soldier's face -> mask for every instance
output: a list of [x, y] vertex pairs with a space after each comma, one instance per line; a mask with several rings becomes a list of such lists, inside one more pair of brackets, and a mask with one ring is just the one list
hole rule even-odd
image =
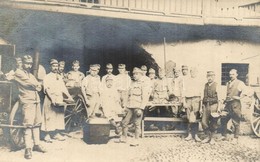
[[53, 73], [57, 73], [58, 71], [58, 64], [52, 64], [51, 66], [51, 70]]
[[159, 78], [164, 78], [165, 74], [164, 72], [159, 72], [158, 76], [159, 74]]
[[209, 83], [212, 83], [214, 81], [215, 77], [214, 75], [207, 75], [207, 79]]
[[80, 67], [79, 64], [74, 64], [72, 67], [72, 68], [74, 71], [78, 71]]
[[112, 74], [113, 70], [114, 69], [106, 69], [106, 70], [108, 74]]
[[16, 62], [16, 66], [18, 69], [22, 69], [23, 64], [21, 63], [23, 62], [20, 61]]
[[32, 67], [32, 63], [23, 63], [23, 67], [25, 71], [26, 70], [29, 71]]
[[155, 78], [155, 74], [154, 73], [150, 73], [149, 76], [150, 79], [154, 79]]
[[90, 75], [92, 76], [96, 76], [98, 74], [98, 70], [90, 70]]
[[113, 86], [113, 80], [108, 80], [106, 81], [106, 85], [109, 89], [110, 88]]
[[180, 71], [175, 71], [174, 74], [177, 79], [180, 75]]
[[120, 74], [124, 74], [125, 73], [125, 69], [118, 69], [118, 70]]
[[60, 65], [59, 68], [59, 72], [63, 72], [64, 70], [64, 66]]
[[197, 71], [195, 70], [191, 70], [190, 73], [192, 78], [198, 77], [197, 76]]
[[147, 71], [143, 70], [142, 70], [144, 77], [147, 73]]
[[187, 69], [183, 69], [182, 72], [184, 76], [188, 74], [188, 70]]
[[232, 80], [236, 79], [238, 75], [236, 71], [231, 70], [229, 74], [231, 80]]
[[134, 73], [133, 76], [134, 80], [140, 80], [140, 79], [142, 75], [141, 73]]

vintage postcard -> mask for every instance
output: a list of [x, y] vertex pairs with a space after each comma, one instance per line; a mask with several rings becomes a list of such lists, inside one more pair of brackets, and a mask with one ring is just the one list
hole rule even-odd
[[42, 161], [49, 162], [135, 162], [141, 161], [156, 162], [215, 162], [260, 161], [260, 155], [260, 0], [255, 0], [0, 0], [0, 162]]

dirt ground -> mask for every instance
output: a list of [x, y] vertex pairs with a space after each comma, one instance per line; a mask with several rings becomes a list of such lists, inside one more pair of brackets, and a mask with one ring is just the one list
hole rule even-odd
[[55, 141], [52, 143], [48, 143], [42, 142], [42, 145], [46, 148], [48, 152], [43, 154], [44, 153], [33, 152], [33, 157], [30, 161], [23, 158], [24, 150], [15, 151], [11, 151], [7, 144], [0, 137], [0, 162], [37, 162], [41, 161], [48, 162], [111, 162], [119, 162], [128, 161], [132, 162], [139, 161], [163, 161], [170, 162], [174, 161], [178, 162], [185, 161], [235, 161], [260, 161], [260, 139], [252, 136], [240, 136], [238, 145], [234, 145], [229, 141], [218, 141], [215, 145], [198, 143], [194, 141], [190, 141], [188, 142], [184, 140], [184, 135], [177, 135], [151, 136], [140, 139], [140, 146], [134, 147], [129, 146], [129, 143], [118, 143], [118, 137], [114, 136], [112, 131], [111, 134], [111, 138], [107, 144], [97, 145], [90, 145], [85, 143], [82, 139], [83, 135], [81, 131], [79, 131], [68, 134], [66, 141]]

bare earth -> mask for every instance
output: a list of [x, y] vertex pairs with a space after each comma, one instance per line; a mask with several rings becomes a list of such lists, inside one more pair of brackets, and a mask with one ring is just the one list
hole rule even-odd
[[238, 145], [233, 145], [228, 141], [222, 141], [218, 142], [214, 145], [197, 143], [193, 141], [188, 142], [183, 139], [184, 136], [176, 135], [158, 136], [152, 136], [144, 138], [140, 140], [140, 146], [136, 147], [130, 147], [129, 144], [117, 143], [118, 137], [112, 137], [108, 144], [98, 145], [87, 145], [82, 139], [82, 134], [81, 131], [70, 133], [66, 141], [55, 141], [51, 144], [42, 142], [42, 145], [49, 151], [46, 153], [33, 152], [33, 157], [30, 161], [23, 158], [24, 150], [12, 151], [0, 141], [0, 162], [37, 162], [41, 161], [48, 162], [109, 162], [119, 161], [117, 162], [134, 161], [155, 161], [170, 162], [174, 161], [178, 162], [185, 161], [220, 161], [218, 162], [227, 161], [260, 161], [260, 139], [255, 137], [245, 136], [240, 137]]

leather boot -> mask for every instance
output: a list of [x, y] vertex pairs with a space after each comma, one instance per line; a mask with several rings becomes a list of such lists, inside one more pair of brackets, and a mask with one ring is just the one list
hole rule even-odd
[[26, 148], [25, 151], [24, 158], [27, 159], [31, 159], [32, 157], [32, 153], [31, 148]]

